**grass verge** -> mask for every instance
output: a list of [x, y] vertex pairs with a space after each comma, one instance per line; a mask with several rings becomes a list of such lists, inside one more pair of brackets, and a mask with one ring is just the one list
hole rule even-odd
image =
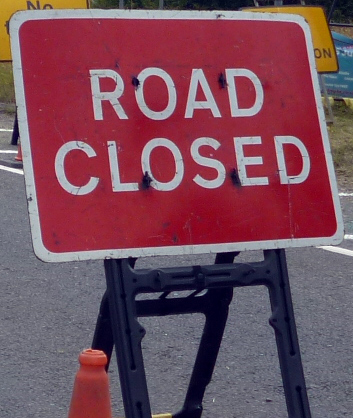
[[328, 126], [328, 130], [335, 169], [339, 183], [343, 186], [347, 186], [353, 187], [353, 109], [348, 106], [342, 101], [335, 101], [333, 107], [334, 123]]
[[15, 104], [14, 89], [13, 82], [12, 67], [11, 63], [0, 63], [0, 102], [7, 104]]

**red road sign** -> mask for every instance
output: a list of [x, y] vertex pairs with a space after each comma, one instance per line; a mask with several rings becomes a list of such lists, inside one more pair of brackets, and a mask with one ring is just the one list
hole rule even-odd
[[10, 23], [18, 110], [30, 217], [35, 250], [38, 257], [46, 261], [61, 261], [97, 258], [196, 253], [301, 246], [338, 243], [343, 237], [342, 222], [309, 29], [303, 18], [294, 16], [223, 12], [91, 11], [19, 12]]

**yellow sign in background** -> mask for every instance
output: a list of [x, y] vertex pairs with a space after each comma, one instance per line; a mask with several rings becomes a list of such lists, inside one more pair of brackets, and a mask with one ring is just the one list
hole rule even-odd
[[23, 10], [36, 10], [59, 9], [83, 9], [88, 8], [88, 0], [33, 0], [29, 1], [25, 0], [1, 0], [0, 15], [0, 61], [11, 61], [11, 56], [9, 32], [9, 21], [11, 17], [16, 11]]
[[[322, 7], [308, 6], [282, 6], [276, 7], [268, 6], [270, 7], [246, 8], [242, 9], [243, 11], [260, 12], [279, 13], [294, 14], [299, 15], [305, 18], [309, 24], [312, 36], [317, 69], [319, 73], [338, 72], [338, 62], [335, 48], [330, 29], [324, 11]], [[285, 36], [285, 34], [279, 34], [279, 36]]]

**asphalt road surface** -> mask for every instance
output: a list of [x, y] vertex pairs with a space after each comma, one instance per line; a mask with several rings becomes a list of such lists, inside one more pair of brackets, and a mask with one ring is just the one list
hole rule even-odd
[[[102, 261], [54, 264], [46, 264], [36, 259], [32, 250], [22, 171], [0, 164], [0, 390], [0, 418], [67, 418], [74, 377], [78, 366], [77, 358], [81, 350], [90, 346], [101, 297], [106, 287]], [[353, 324], [353, 285], [352, 281], [353, 245], [349, 235], [353, 232], [353, 197], [349, 194], [341, 196], [346, 228], [347, 238], [338, 248], [339, 253], [317, 248], [290, 249], [286, 251], [299, 338], [312, 416], [316, 418], [340, 418], [353, 416], [353, 355], [352, 346]], [[287, 417], [273, 330], [268, 324], [270, 308], [267, 290], [261, 287], [246, 289], [236, 289], [225, 334], [213, 379], [205, 395], [205, 417], [251, 418]], [[175, 412], [181, 407], [204, 320], [198, 314], [163, 318], [150, 318], [141, 320], [147, 331], [143, 346], [153, 413]], [[138, 260], [138, 267], [169, 265], [211, 264], [215, 259], [211, 256], [193, 257], [169, 257]], [[0, 115], [0, 160], [12, 162], [17, 149], [9, 145], [12, 125], [11, 116]], [[109, 371], [114, 416], [124, 416], [115, 361]], [[245, 260], [254, 261], [263, 255], [258, 252], [250, 252], [240, 256]]]

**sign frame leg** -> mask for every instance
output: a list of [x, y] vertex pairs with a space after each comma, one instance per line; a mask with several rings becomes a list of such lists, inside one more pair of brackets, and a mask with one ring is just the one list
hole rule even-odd
[[[138, 321], [138, 317], [149, 316], [161, 316], [190, 313], [204, 313], [206, 321], [183, 407], [172, 418], [200, 418], [202, 413], [202, 401], [207, 386], [211, 380], [226, 324], [234, 287], [267, 286], [272, 311], [269, 323], [274, 329], [286, 403], [289, 418], [311, 418], [311, 414], [300, 352], [289, 281], [286, 259], [284, 249], [264, 250], [264, 261], [249, 263], [232, 263], [237, 253], [218, 254], [214, 265], [153, 269], [134, 269], [135, 259], [105, 260], [107, 290], [102, 301], [92, 347], [104, 350], [110, 359], [115, 344], [126, 418], [150, 418], [151, 412], [141, 346], [145, 331]], [[158, 299], [134, 300], [138, 293], [163, 293]], [[193, 291], [189, 297], [168, 298], [170, 292], [185, 290]]]
[[11, 145], [18, 145], [19, 136], [19, 132], [18, 117], [17, 110], [16, 110], [14, 122], [12, 135], [11, 140]]
[[134, 299], [134, 295], [131, 291], [131, 287], [125, 285], [122, 267], [123, 260], [105, 259], [104, 264], [106, 275], [107, 287], [109, 303], [109, 309], [112, 327], [112, 332], [116, 349], [116, 355], [121, 383], [121, 388], [125, 411], [126, 418], [144, 418], [151, 417], [151, 409], [148, 394], [147, 384], [143, 359], [141, 345], [142, 338], [145, 334], [145, 330], [136, 320], [136, 305]]
[[277, 273], [269, 285], [267, 285], [269, 292], [272, 314], [268, 322], [274, 329], [281, 372], [287, 407], [289, 418], [311, 418], [311, 415], [300, 351], [296, 325], [289, 280], [285, 251], [281, 250], [274, 250], [275, 254], [276, 268]]

